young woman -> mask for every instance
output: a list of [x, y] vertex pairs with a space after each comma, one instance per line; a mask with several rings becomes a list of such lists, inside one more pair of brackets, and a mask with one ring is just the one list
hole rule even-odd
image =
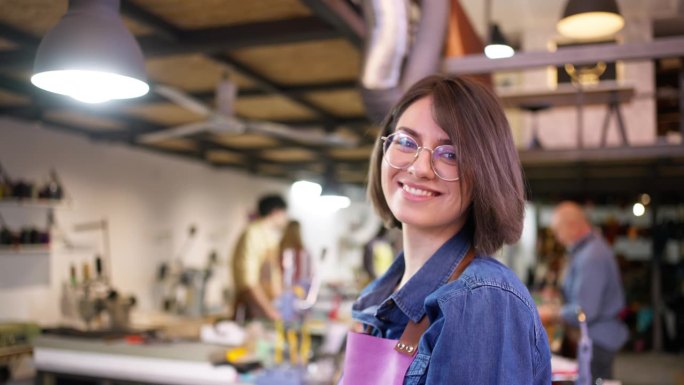
[[371, 160], [369, 175], [369, 195], [376, 210], [388, 225], [402, 228], [404, 249], [386, 273], [368, 286], [353, 306], [353, 317], [364, 326], [364, 333], [349, 333], [342, 384], [488, 384], [551, 384], [550, 355], [547, 338], [528, 290], [509, 269], [490, 257], [505, 243], [515, 242], [521, 234], [524, 209], [524, 196], [521, 168], [508, 123], [496, 97], [483, 85], [467, 79], [430, 76], [413, 85], [397, 103], [383, 123]]
[[[301, 223], [295, 220], [290, 220], [286, 226], [279, 245], [279, 250], [281, 270], [284, 270], [286, 264], [291, 264], [292, 272], [292, 277], [287, 277], [291, 280], [290, 284], [307, 289], [311, 283], [313, 271], [312, 261], [310, 256], [304, 247], [301, 235]], [[291, 261], [284, 260], [288, 254], [292, 257]]]

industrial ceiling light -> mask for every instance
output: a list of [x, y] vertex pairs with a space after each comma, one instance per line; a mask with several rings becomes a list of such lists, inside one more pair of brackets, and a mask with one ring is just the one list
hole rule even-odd
[[114, 99], [134, 98], [144, 95], [149, 91], [142, 52], [134, 38], [124, 25], [119, 15], [120, 0], [70, 0], [68, 11], [55, 27], [50, 30], [43, 39], [38, 49], [34, 65], [34, 74], [30, 81], [36, 86], [47, 91], [70, 96], [85, 103], [99, 103]]
[[326, 163], [326, 172], [324, 176], [324, 182], [319, 200], [323, 207], [333, 211], [349, 207], [351, 202], [350, 198], [343, 194], [341, 187], [337, 180], [335, 167], [331, 160]]
[[292, 194], [303, 199], [317, 199], [321, 195], [322, 189], [321, 185], [317, 183], [309, 181], [304, 180], [300, 180], [292, 183], [291, 190]]
[[488, 44], [485, 46], [484, 51], [486, 56], [491, 59], [505, 58], [513, 56], [515, 52], [513, 48], [509, 45], [499, 28], [498, 24], [494, 23], [489, 25], [489, 37]]
[[557, 29], [560, 34], [567, 37], [580, 40], [586, 40], [600, 38], [612, 35], [622, 29], [624, 25], [624, 20], [619, 11], [616, 0], [568, 0], [562, 18], [557, 24]]
[[491, 0], [487, 0], [485, 3], [485, 25], [487, 29], [486, 45], [484, 49], [485, 56], [491, 59], [507, 58], [513, 56], [515, 52], [514, 50], [507, 41], [500, 29], [497, 23], [492, 23], [491, 10]]
[[320, 203], [327, 208], [333, 211], [349, 207], [351, 202], [350, 198], [345, 195], [341, 192], [340, 186], [334, 181], [328, 180], [323, 187], [321, 194], [319, 198]]

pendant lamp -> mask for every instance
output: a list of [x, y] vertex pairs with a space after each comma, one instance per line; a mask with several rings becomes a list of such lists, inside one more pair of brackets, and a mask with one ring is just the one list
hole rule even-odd
[[484, 49], [485, 54], [489, 59], [505, 58], [513, 56], [515, 52], [513, 48], [510, 46], [500, 30], [498, 24], [494, 23], [489, 25], [489, 39], [487, 44]]
[[351, 202], [350, 198], [342, 193], [342, 189], [336, 177], [336, 170], [331, 160], [326, 163], [326, 172], [324, 176], [324, 182], [322, 188], [321, 194], [318, 201], [329, 209], [333, 211], [349, 207]]
[[36, 86], [47, 91], [70, 96], [85, 103], [99, 103], [113, 99], [135, 98], [144, 95], [149, 91], [142, 52], [135, 39], [125, 26], [119, 14], [120, 0], [70, 0], [68, 11], [54, 28], [50, 30], [42, 40], [38, 49], [34, 64], [34, 71], [30, 81]]
[[487, 0], [485, 3], [485, 25], [487, 28], [486, 45], [484, 49], [485, 56], [490, 59], [506, 58], [514, 55], [515, 51], [504, 36], [497, 23], [492, 22], [492, 13], [491, 0]]
[[322, 204], [326, 206], [330, 209], [335, 210], [341, 209], [349, 207], [351, 202], [350, 198], [342, 193], [339, 184], [331, 180], [327, 180], [324, 185], [319, 199]]
[[581, 40], [587, 40], [601, 38], [611, 36], [623, 28], [624, 24], [624, 20], [619, 11], [616, 0], [568, 0], [562, 18], [557, 24], [557, 29], [559, 33], [566, 37]]

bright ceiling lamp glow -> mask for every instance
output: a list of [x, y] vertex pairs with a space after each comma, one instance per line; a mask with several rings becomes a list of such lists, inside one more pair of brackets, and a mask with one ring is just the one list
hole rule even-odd
[[638, 217], [642, 216], [645, 212], [645, 208], [643, 204], [639, 203], [635, 203], [633, 206], [633, 214]]
[[292, 184], [291, 189], [292, 194], [296, 197], [302, 199], [318, 198], [320, 196], [322, 189], [321, 185], [317, 183], [303, 180], [301, 180]]
[[337, 174], [335, 166], [333, 162], [329, 160], [326, 164], [326, 171], [324, 177], [323, 187], [320, 198], [318, 200], [318, 204], [321, 210], [329, 211], [333, 212], [350, 206], [351, 201], [342, 191], [342, 187], [336, 177]]
[[319, 205], [327, 210], [335, 211], [349, 207], [352, 201], [348, 197], [339, 195], [323, 195], [319, 197]]
[[488, 38], [488, 43], [483, 50], [487, 58], [494, 59], [512, 57], [515, 53], [514, 49], [510, 46], [496, 22], [489, 25]]
[[122, 99], [138, 97], [146, 94], [149, 90], [149, 86], [144, 82], [134, 78], [107, 72], [79, 70], [64, 70], [60, 71], [47, 71], [32, 76], [31, 81], [34, 85], [47, 91], [70, 96], [77, 100], [87, 103], [100, 103], [115, 99]]
[[580, 40], [587, 40], [607, 37], [613, 35], [624, 27], [624, 20], [619, 11], [616, 0], [569, 0], [567, 4], [562, 18], [557, 24], [557, 29], [560, 34], [567, 37]]
[[512, 57], [515, 53], [513, 48], [507, 45], [501, 44], [489, 44], [484, 48], [484, 52], [487, 58], [492, 59], [496, 59]]
[[48, 91], [69, 96], [88, 103], [98, 103], [113, 99], [122, 99], [138, 97], [146, 94], [149, 90], [146, 80], [145, 66], [142, 52], [135, 39], [125, 26], [119, 14], [120, 0], [69, 0], [69, 10], [63, 17], [42, 39], [35, 58], [33, 75], [30, 79], [34, 85]]

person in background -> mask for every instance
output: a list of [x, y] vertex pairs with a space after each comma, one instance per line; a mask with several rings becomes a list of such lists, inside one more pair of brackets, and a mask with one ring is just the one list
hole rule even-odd
[[628, 338], [628, 330], [617, 314], [625, 307], [625, 299], [619, 271], [615, 256], [611, 248], [601, 236], [593, 231], [582, 208], [574, 202], [564, 201], [556, 207], [553, 214], [551, 227], [557, 240], [568, 249], [570, 258], [562, 288], [564, 304], [560, 308], [556, 306], [540, 306], [539, 312], [545, 323], [562, 322], [571, 327], [578, 327], [578, 313], [580, 309], [585, 313], [593, 348], [591, 364], [592, 384], [598, 379], [613, 379], [613, 363], [616, 352], [621, 348]]
[[312, 260], [310, 255], [304, 247], [301, 235], [301, 226], [299, 222], [295, 220], [290, 220], [286, 226], [279, 246], [280, 264], [281, 269], [284, 269], [286, 261], [284, 260], [287, 253], [291, 253], [293, 258], [292, 262], [293, 266], [292, 284], [308, 290], [312, 278], [313, 272]]
[[392, 263], [395, 255], [390, 241], [387, 236], [387, 227], [381, 226], [374, 237], [364, 245], [363, 260], [363, 268], [371, 280], [375, 279], [386, 271]]
[[278, 320], [280, 316], [272, 301], [279, 296], [282, 286], [282, 278], [278, 255], [281, 234], [287, 223], [286, 204], [282, 197], [277, 195], [268, 195], [261, 198], [258, 203], [259, 218], [248, 225], [239, 238], [233, 253], [233, 277], [236, 288], [236, 301], [234, 309], [234, 317], [247, 319], [264, 318]]
[[382, 123], [370, 163], [368, 193], [375, 209], [387, 225], [402, 228], [403, 250], [385, 273], [363, 290], [352, 309], [353, 318], [361, 324], [363, 333], [348, 333], [342, 385], [387, 384], [437, 385], [450, 384], [547, 385], [551, 383], [550, 354], [548, 340], [529, 292], [511, 270], [490, 256], [505, 244], [517, 241], [522, 231], [524, 210], [524, 190], [519, 159], [505, 115], [495, 95], [484, 85], [465, 78], [434, 75], [417, 82], [400, 99]]

